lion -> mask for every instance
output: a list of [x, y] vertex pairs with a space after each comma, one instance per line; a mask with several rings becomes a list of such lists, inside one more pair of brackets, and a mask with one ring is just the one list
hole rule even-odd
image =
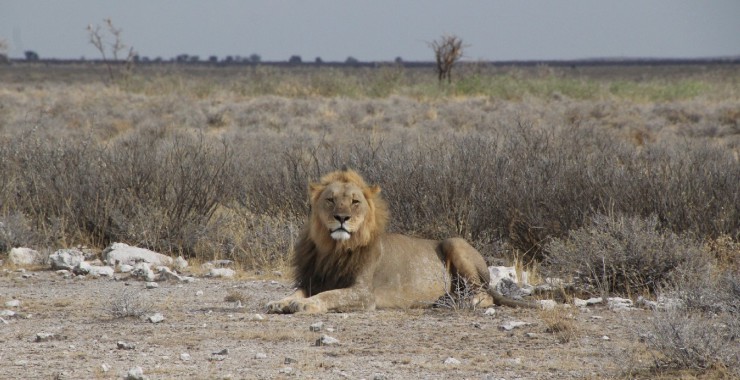
[[268, 313], [313, 313], [342, 312], [391, 308], [401, 309], [431, 306], [442, 297], [460, 292], [453, 279], [461, 280], [472, 291], [473, 303], [482, 307], [494, 304], [516, 307], [536, 307], [531, 303], [505, 297], [489, 286], [490, 276], [484, 257], [464, 239], [454, 238], [438, 241], [417, 238], [386, 232], [385, 228], [389, 218], [387, 204], [380, 195], [381, 189], [378, 185], [369, 186], [359, 174], [352, 170], [346, 169], [325, 174], [318, 183], [311, 183], [308, 188], [311, 212], [296, 244], [292, 261], [297, 291], [284, 299], [267, 303]]

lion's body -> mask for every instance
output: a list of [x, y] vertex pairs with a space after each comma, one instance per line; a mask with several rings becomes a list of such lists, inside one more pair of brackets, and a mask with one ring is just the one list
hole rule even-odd
[[368, 186], [358, 174], [352, 171], [337, 171], [324, 176], [320, 183], [310, 185], [311, 215], [297, 243], [293, 258], [297, 290], [294, 294], [282, 300], [268, 304], [268, 311], [279, 313], [365, 310], [379, 308], [406, 308], [430, 306], [441, 297], [454, 292], [452, 278], [461, 278], [470, 289], [476, 292], [475, 299], [481, 306], [502, 302], [511, 306], [528, 306], [518, 301], [504, 299], [490, 290], [488, 269], [482, 256], [464, 240], [455, 238], [442, 241], [427, 240], [384, 232], [388, 214], [385, 203], [379, 195], [380, 188]]

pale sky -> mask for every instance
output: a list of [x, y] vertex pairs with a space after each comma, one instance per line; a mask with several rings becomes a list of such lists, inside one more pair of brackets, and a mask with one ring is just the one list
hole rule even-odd
[[400, 56], [406, 61], [433, 60], [428, 43], [444, 34], [458, 35], [468, 46], [464, 53], [467, 60], [518, 60], [608, 58], [688, 58], [740, 56], [740, 0], [516, 0], [506, 1], [484, 0], [385, 0], [363, 1], [341, 0], [63, 0], [0, 0], [0, 36], [10, 44], [10, 57], [22, 57], [25, 50], [36, 51], [41, 58], [99, 58], [97, 51], [88, 43], [87, 24], [103, 24], [103, 19], [111, 18], [116, 26], [123, 29], [123, 41], [133, 46], [141, 56], [171, 58], [181, 54], [197, 55], [201, 58], [259, 54], [263, 60], [286, 60], [292, 55], [299, 55], [307, 62], [319, 57], [326, 61], [343, 61], [349, 56], [365, 61], [390, 61]]

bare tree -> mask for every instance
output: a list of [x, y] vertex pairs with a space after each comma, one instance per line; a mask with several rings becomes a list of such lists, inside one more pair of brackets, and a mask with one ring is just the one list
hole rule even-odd
[[[121, 59], [121, 54], [128, 49], [127, 56], [123, 58], [124, 68], [120, 72], [125, 80], [127, 79], [133, 67], [134, 62], [137, 55], [133, 48], [126, 45], [122, 39], [122, 29], [115, 27], [110, 18], [103, 20], [105, 24], [105, 30], [99, 25], [88, 25], [87, 29], [90, 43], [99, 51], [100, 55], [108, 70], [109, 78], [111, 82], [116, 81], [116, 74], [113, 68], [113, 63], [118, 63]], [[106, 52], [110, 51], [110, 58]], [[106, 30], [109, 36], [105, 35]], [[107, 40], [112, 38], [112, 42]]]
[[446, 78], [449, 84], [451, 81], [451, 72], [454, 65], [462, 56], [464, 47], [462, 41], [459, 37], [452, 35], [443, 35], [437, 40], [428, 45], [433, 49], [435, 54], [438, 77], [438, 81], [442, 82]]
[[0, 38], [0, 62], [7, 61], [8, 57], [7, 56], [9, 48], [9, 46], [6, 40], [2, 38]]

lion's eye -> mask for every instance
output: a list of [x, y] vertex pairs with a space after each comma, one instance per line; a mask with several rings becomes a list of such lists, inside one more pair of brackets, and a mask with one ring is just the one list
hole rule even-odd
[[334, 203], [334, 199], [332, 198], [327, 198], [326, 200], [328, 204], [329, 204], [333, 205]]

